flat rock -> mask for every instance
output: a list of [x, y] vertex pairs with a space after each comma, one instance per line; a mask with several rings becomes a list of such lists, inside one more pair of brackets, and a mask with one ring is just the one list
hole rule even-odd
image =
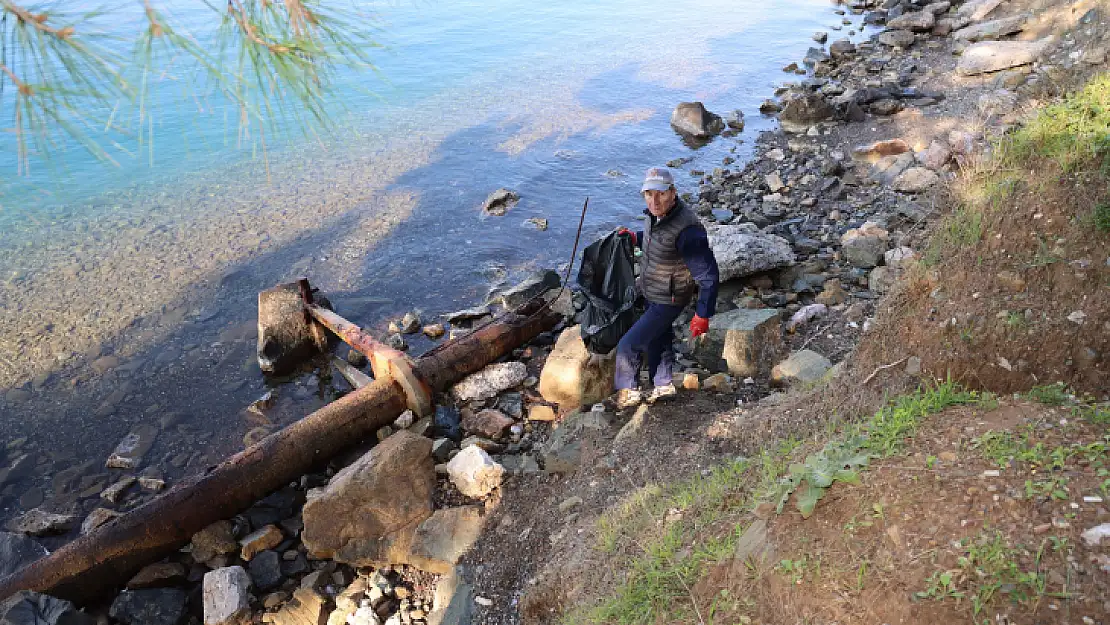
[[117, 511], [106, 508], [96, 508], [88, 514], [82, 523], [80, 531], [82, 535], [88, 534], [110, 521], [124, 515]]
[[922, 11], [905, 13], [887, 22], [887, 28], [894, 30], [904, 30], [918, 32], [927, 32], [933, 29], [936, 21], [936, 17], [932, 12]]
[[956, 70], [959, 75], [968, 76], [998, 71], [1035, 62], [1044, 54], [1051, 43], [1051, 38], [1035, 41], [990, 41], [974, 43], [966, 48], [960, 57]]
[[166, 588], [126, 590], [119, 594], [112, 604], [108, 614], [111, 618], [125, 625], [180, 625], [185, 622], [188, 615], [186, 608], [188, 596], [185, 590]]
[[241, 566], [230, 566], [210, 571], [204, 575], [202, 587], [202, 596], [204, 625], [240, 625], [250, 621], [250, 596], [251, 578]]
[[694, 357], [704, 367], [712, 371], [726, 371], [734, 376], [743, 377], [755, 376], [770, 369], [774, 360], [782, 349], [781, 332], [781, 309], [738, 309], [714, 315], [710, 320], [709, 331], [695, 340]]
[[257, 554], [275, 547], [281, 543], [284, 539], [283, 535], [280, 529], [274, 525], [267, 525], [246, 536], [239, 541], [239, 545], [241, 549], [240, 556], [244, 561], [249, 561]]
[[186, 570], [183, 564], [175, 562], [164, 562], [149, 565], [143, 568], [127, 582], [127, 588], [134, 589], [175, 586], [186, 581]]
[[94, 625], [97, 621], [92, 617], [78, 610], [71, 602], [31, 591], [21, 590], [0, 602], [0, 625]]
[[232, 522], [225, 520], [221, 520], [210, 525], [193, 535], [191, 543], [191, 550], [194, 560], [202, 563], [211, 560], [217, 556], [231, 554], [240, 551], [240, 546], [234, 537]]
[[477, 446], [470, 446], [465, 448], [447, 464], [447, 471], [453, 484], [458, 488], [461, 493], [469, 497], [478, 498], [484, 497], [500, 486], [504, 469], [488, 455], [486, 451]]
[[616, 358], [604, 358], [592, 357], [581, 336], [581, 326], [573, 326], [562, 331], [541, 372], [538, 390], [545, 400], [565, 408], [571, 409], [601, 401], [612, 394]]
[[964, 18], [976, 22], [982, 20], [1006, 0], [972, 0], [961, 5], [957, 11], [957, 17]]
[[912, 148], [906, 141], [900, 138], [893, 138], [874, 142], [857, 146], [852, 149], [852, 157], [857, 160], [869, 163], [874, 163], [884, 157], [891, 156], [895, 156], [909, 152]]
[[451, 571], [465, 553], [476, 543], [481, 531], [484, 519], [482, 506], [462, 506], [437, 510], [418, 527], [412, 550], [413, 557], [419, 562], [418, 568], [437, 574], [445, 574]]
[[40, 508], [33, 508], [8, 524], [8, 528], [15, 532], [37, 536], [55, 535], [66, 532], [74, 527], [78, 519], [74, 514], [58, 514], [49, 512]]
[[1020, 14], [977, 24], [963, 28], [952, 33], [952, 38], [972, 42], [995, 40], [1021, 32], [1032, 16], [1028, 14]]
[[482, 209], [485, 213], [496, 216], [502, 216], [519, 202], [520, 198], [519, 194], [512, 190], [505, 188], [499, 188], [490, 194], [483, 203]]
[[879, 34], [878, 39], [879, 43], [892, 47], [908, 48], [915, 42], [916, 38], [913, 32], [906, 30], [888, 30]]
[[454, 324], [472, 321], [486, 317], [491, 315], [490, 308], [488, 305], [456, 311], [443, 316], [449, 323]]
[[148, 424], [140, 424], [119, 442], [105, 463], [106, 468], [127, 469], [136, 469], [142, 461], [143, 456], [147, 453], [155, 441], [158, 434], [157, 428]]
[[431, 440], [404, 430], [394, 434], [334, 476], [326, 487], [310, 491], [303, 513], [304, 527], [301, 538], [311, 558], [331, 559], [358, 567], [410, 562], [412, 544], [417, 527], [433, 513], [433, 495], [436, 483]]
[[480, 371], [466, 377], [452, 388], [452, 395], [458, 400], [463, 402], [494, 397], [501, 392], [519, 385], [528, 377], [527, 366], [521, 362], [508, 362], [506, 363], [496, 363], [489, 365]]
[[23, 534], [0, 532], [0, 579], [14, 573], [23, 567], [47, 555], [47, 549], [33, 539]]
[[486, 409], [478, 412], [464, 415], [462, 419], [462, 427], [469, 432], [494, 439], [502, 437], [515, 421], [497, 409]]
[[822, 355], [810, 350], [802, 350], [792, 354], [785, 360], [777, 364], [772, 370], [771, 377], [774, 384], [785, 386], [800, 384], [804, 385], [818, 382], [832, 367], [832, 363]]
[[534, 273], [517, 284], [505, 290], [495, 289], [488, 298], [487, 305], [497, 304], [508, 310], [513, 310], [538, 297], [549, 290], [556, 289], [561, 286], [561, 278], [557, 273], [551, 270], [542, 270]]
[[796, 259], [793, 248], [787, 240], [781, 237], [760, 232], [753, 224], [705, 224], [712, 251], [717, 260], [721, 282], [748, 276], [793, 264]]
[[896, 178], [892, 184], [893, 189], [900, 192], [911, 193], [920, 193], [933, 189], [939, 183], [940, 179], [937, 173], [925, 167], [911, 167], [906, 170]]
[[294, 591], [292, 599], [276, 612], [270, 612], [262, 615], [262, 622], [278, 625], [321, 625], [326, 622], [328, 614], [327, 600], [314, 589], [303, 587]]
[[848, 230], [841, 238], [841, 253], [852, 267], [869, 268], [877, 266], [882, 260], [884, 254], [889, 246], [889, 233], [873, 222], [866, 222], [858, 228]]

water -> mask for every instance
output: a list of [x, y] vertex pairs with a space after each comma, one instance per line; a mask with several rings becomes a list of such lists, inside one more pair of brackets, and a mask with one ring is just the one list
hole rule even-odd
[[[116, 441], [138, 422], [157, 423], [163, 430], [147, 461], [172, 476], [197, 469], [240, 447], [242, 434], [254, 426], [241, 409], [268, 387], [253, 362], [254, 294], [282, 279], [305, 273], [331, 296], [342, 314], [377, 331], [393, 316], [417, 307], [426, 318], [480, 302], [491, 285], [567, 261], [583, 199], [591, 197], [584, 240], [635, 220], [643, 209], [638, 190], [643, 170], [681, 156], [694, 158], [684, 169], [713, 169], [730, 153], [742, 164], [757, 133], [774, 123], [758, 115], [758, 104], [786, 79], [779, 68], [804, 56], [811, 33], [841, 22], [826, 0], [660, 2], [656, 0], [527, 4], [495, 0], [479, 2], [371, 4], [386, 50], [374, 53], [377, 73], [344, 72], [337, 81], [332, 134], [271, 136], [263, 160], [256, 134], [240, 143], [233, 108], [213, 96], [199, 106], [174, 84], [163, 84], [154, 112], [154, 150], [114, 151], [115, 168], [71, 148], [47, 165], [33, 161], [32, 176], [16, 177], [14, 157], [0, 160], [0, 357], [0, 429], [9, 439], [29, 438], [19, 451], [37, 453], [39, 480], [49, 493], [48, 476], [87, 458], [95, 472]], [[669, 112], [683, 100], [700, 100], [718, 114], [742, 109], [748, 126], [738, 138], [719, 138], [701, 148], [688, 147], [669, 127]], [[288, 423], [333, 397], [326, 372], [306, 373], [280, 384], [274, 424]], [[519, 191], [523, 200], [505, 217], [483, 217], [478, 208], [487, 194], [502, 185]], [[208, 18], [196, 2], [169, 0], [175, 16], [196, 29]], [[8, 515], [18, 510], [23, 484], [0, 491]], [[697, 179], [677, 170], [679, 191], [696, 191]], [[530, 216], [549, 220], [546, 232], [525, 223]], [[0, 138], [0, 154], [13, 155], [12, 137]], [[415, 341], [415, 352], [431, 343]]]

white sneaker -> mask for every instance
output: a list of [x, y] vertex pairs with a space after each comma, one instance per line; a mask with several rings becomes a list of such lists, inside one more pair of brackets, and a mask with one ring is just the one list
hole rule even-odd
[[650, 404], [663, 399], [673, 397], [677, 394], [677, 388], [672, 384], [668, 384], [666, 385], [654, 387], [648, 396], [646, 401]]
[[633, 407], [639, 405], [643, 400], [643, 393], [638, 389], [620, 389], [617, 393], [616, 403], [619, 410]]

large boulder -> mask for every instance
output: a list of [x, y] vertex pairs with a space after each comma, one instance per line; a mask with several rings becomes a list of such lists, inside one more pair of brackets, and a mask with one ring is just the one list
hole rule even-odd
[[326, 487], [310, 491], [303, 513], [302, 539], [312, 558], [331, 559], [360, 567], [409, 562], [410, 549], [418, 526], [432, 514], [435, 483], [434, 463], [431, 454], [432, 440], [405, 430], [395, 433], [352, 464], [337, 473]]
[[874, 222], [865, 222], [862, 226], [848, 230], [842, 237], [841, 242], [842, 248], [841, 252], [847, 262], [857, 268], [871, 268], [880, 264], [889, 246], [889, 233]]
[[951, 34], [954, 38], [971, 42], [994, 40], [1010, 35], [1021, 32], [1031, 17], [1029, 14], [1019, 14], [1012, 16], [973, 25], [961, 29]]
[[957, 73], [964, 76], [969, 76], [998, 71], [1035, 62], [1044, 54], [1051, 43], [1051, 37], [1037, 41], [990, 41], [974, 43], [964, 50], [957, 65]]
[[832, 367], [832, 363], [822, 355], [810, 350], [802, 350], [792, 354], [785, 360], [776, 365], [772, 370], [771, 377], [774, 384], [782, 386], [811, 384], [820, 380]]
[[468, 376], [454, 386], [451, 391], [455, 398], [462, 402], [491, 398], [508, 389], [519, 385], [528, 377], [527, 366], [521, 362], [493, 363], [475, 373]]
[[238, 625], [250, 621], [250, 596], [251, 578], [241, 566], [233, 566], [217, 569], [206, 573], [203, 578], [202, 593], [204, 625]]
[[601, 401], [612, 394], [615, 369], [615, 358], [592, 357], [581, 336], [581, 326], [574, 326], [564, 330], [559, 336], [554, 348], [547, 358], [540, 376], [539, 391], [546, 401], [571, 409]]
[[71, 602], [31, 591], [24, 590], [15, 593], [0, 603], [0, 625], [95, 625], [96, 619], [79, 611]]
[[695, 341], [694, 356], [701, 365], [713, 371], [726, 371], [734, 376], [741, 377], [754, 376], [768, 371], [782, 349], [781, 324], [781, 309], [738, 309], [714, 315], [710, 320], [709, 330]]
[[22, 534], [0, 532], [0, 579], [14, 573], [23, 567], [47, 555], [48, 551], [34, 539]]
[[701, 102], [682, 102], [676, 106], [671, 118], [671, 125], [677, 130], [685, 134], [699, 138], [707, 138], [723, 132], [725, 125], [721, 117], [708, 111]]
[[909, 48], [915, 41], [915, 36], [913, 32], [906, 30], [888, 30], [878, 34], [878, 39], [879, 43], [892, 47]]
[[188, 615], [187, 607], [188, 595], [186, 591], [174, 588], [158, 588], [154, 589], [126, 590], [119, 594], [110, 607], [109, 616], [116, 621], [125, 625], [180, 625], [185, 622]]
[[445, 574], [450, 572], [466, 552], [476, 543], [481, 531], [484, 518], [481, 506], [463, 506], [438, 510], [419, 526], [412, 551], [414, 556], [420, 560], [420, 568], [436, 574]]
[[961, 5], [956, 12], [959, 18], [975, 22], [980, 21], [1006, 0], [972, 0]]
[[793, 264], [796, 259], [792, 246], [785, 238], [760, 232], [754, 224], [709, 224], [705, 225], [711, 247], [718, 264], [721, 282], [748, 276]]
[[786, 102], [778, 117], [782, 128], [788, 132], [799, 133], [804, 133], [815, 123], [833, 118], [836, 113], [835, 108], [826, 101], [824, 97], [817, 93], [808, 92], [801, 94], [797, 94]]

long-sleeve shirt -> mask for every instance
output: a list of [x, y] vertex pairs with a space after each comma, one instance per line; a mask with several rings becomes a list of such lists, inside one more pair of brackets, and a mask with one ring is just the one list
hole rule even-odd
[[[709, 243], [706, 231], [702, 228], [691, 226], [681, 231], [676, 240], [676, 247], [695, 282], [699, 285], [699, 294], [695, 309], [696, 315], [709, 319], [715, 312], [719, 283], [719, 268]], [[636, 245], [642, 249], [642, 242], [644, 238], [644, 231], [636, 231]]]

